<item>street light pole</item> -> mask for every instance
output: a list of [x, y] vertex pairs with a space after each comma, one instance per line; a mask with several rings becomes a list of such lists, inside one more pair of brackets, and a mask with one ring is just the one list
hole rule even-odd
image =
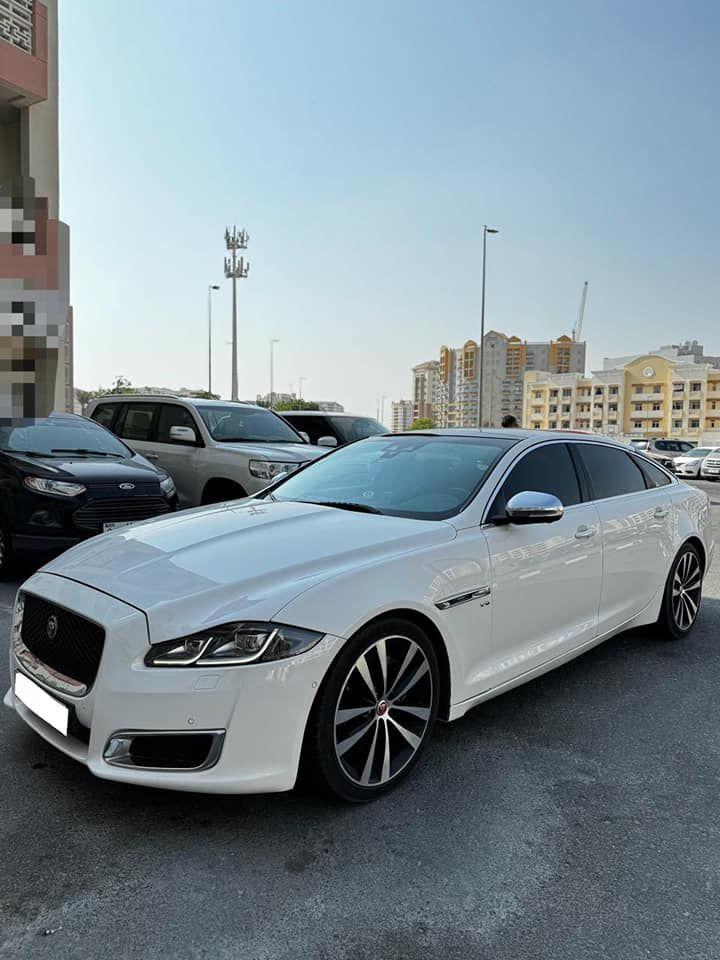
[[274, 409], [274, 345], [280, 342], [278, 338], [270, 339], [270, 409]]
[[499, 231], [484, 225], [483, 230], [482, 276], [481, 287], [481, 326], [479, 360], [479, 378], [478, 401], [478, 427], [482, 429], [483, 397], [484, 367], [484, 345], [485, 323], [485, 297], [486, 275], [486, 240], [488, 234], [497, 234]]
[[302, 400], [303, 384], [307, 377], [303, 376], [299, 376], [298, 381], [298, 399]]
[[220, 289], [219, 285], [208, 284], [208, 289], [208, 394], [212, 396], [212, 291]]
[[237, 401], [238, 397], [237, 342], [237, 312], [236, 283], [237, 279], [243, 279], [248, 276], [250, 264], [245, 262], [243, 256], [237, 257], [237, 251], [247, 249], [249, 235], [244, 229], [239, 232], [234, 225], [232, 235], [227, 227], [225, 233], [226, 248], [231, 254], [230, 258], [225, 257], [224, 265], [225, 277], [232, 280], [232, 362], [231, 399]]

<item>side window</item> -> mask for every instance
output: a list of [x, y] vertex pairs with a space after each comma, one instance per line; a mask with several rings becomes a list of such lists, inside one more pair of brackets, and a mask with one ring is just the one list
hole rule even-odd
[[634, 493], [646, 489], [645, 477], [637, 462], [633, 460], [632, 456], [624, 451], [597, 444], [577, 444], [577, 449], [588, 474], [594, 498], [598, 500]]
[[532, 491], [551, 494], [557, 497], [566, 508], [580, 502], [581, 498], [578, 478], [566, 444], [552, 443], [541, 447], [526, 454], [512, 470], [502, 487], [490, 511], [490, 516], [504, 515], [507, 501], [518, 492]]
[[113, 429], [113, 422], [117, 413], [121, 406], [120, 404], [101, 404], [94, 410], [91, 418], [104, 427], [111, 430]]
[[306, 433], [308, 435], [311, 444], [316, 444], [318, 439], [322, 436], [326, 436], [332, 434], [322, 417], [309, 416], [307, 417], [299, 417], [295, 419], [290, 418], [289, 421], [296, 430]]
[[659, 440], [655, 444], [655, 449], [661, 451], [666, 451], [671, 448], [667, 441]]
[[118, 435], [129, 441], [147, 441], [152, 439], [152, 425], [156, 408], [156, 404], [142, 404], [128, 403], [124, 421], [119, 428]]
[[672, 483], [671, 477], [650, 460], [634, 460], [640, 467], [646, 477], [648, 487], [653, 488], [660, 487]]
[[[176, 404], [162, 404], [160, 408], [157, 431], [157, 442], [162, 443], [170, 443], [175, 444], [179, 442], [170, 438], [170, 429], [174, 426], [188, 427], [194, 430], [197, 438], [199, 432], [197, 426], [188, 410]], [[189, 445], [181, 442], [181, 445]]]

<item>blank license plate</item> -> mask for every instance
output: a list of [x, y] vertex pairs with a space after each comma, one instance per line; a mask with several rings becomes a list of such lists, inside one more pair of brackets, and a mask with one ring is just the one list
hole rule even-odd
[[69, 708], [51, 696], [23, 674], [16, 673], [14, 692], [17, 698], [32, 712], [62, 734], [67, 737], [69, 720]]
[[103, 524], [103, 532], [106, 532], [131, 525], [132, 523], [130, 520], [125, 522], [112, 522]]

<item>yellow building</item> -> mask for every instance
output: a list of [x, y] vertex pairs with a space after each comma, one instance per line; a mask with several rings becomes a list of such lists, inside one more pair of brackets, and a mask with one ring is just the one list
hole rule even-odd
[[543, 429], [571, 429], [588, 430], [609, 436], [674, 437], [706, 443], [720, 443], [720, 370], [707, 363], [697, 363], [680, 358], [670, 359], [656, 355], [644, 355], [616, 369], [596, 371], [589, 377], [579, 374], [554, 374], [541, 371], [529, 371], [525, 373], [523, 419], [525, 427]]

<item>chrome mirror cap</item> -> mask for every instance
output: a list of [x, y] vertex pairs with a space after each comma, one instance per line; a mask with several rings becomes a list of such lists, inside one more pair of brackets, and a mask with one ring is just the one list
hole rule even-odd
[[513, 496], [508, 502], [506, 508], [506, 516], [509, 522], [514, 524], [533, 523], [550, 523], [558, 520], [563, 516], [564, 510], [563, 505], [557, 497], [549, 494], [533, 491], [524, 491]]

